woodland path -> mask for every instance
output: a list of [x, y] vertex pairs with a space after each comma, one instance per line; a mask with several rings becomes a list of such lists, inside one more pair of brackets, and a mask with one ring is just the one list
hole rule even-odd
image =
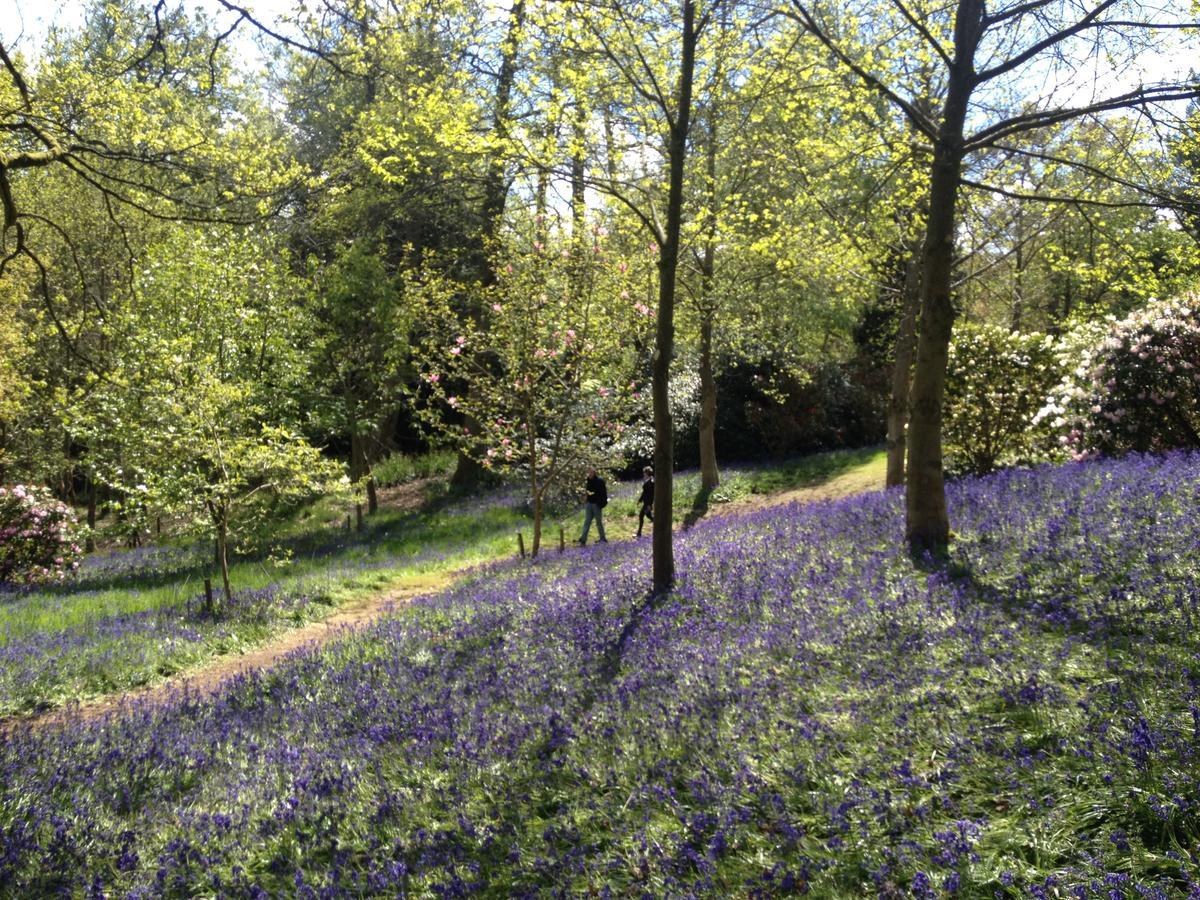
[[[9, 733], [26, 728], [38, 729], [75, 722], [98, 720], [134, 703], [161, 702], [181, 693], [204, 697], [214, 695], [227, 680], [251, 671], [268, 669], [290, 654], [304, 648], [316, 647], [365, 625], [419, 596], [449, 587], [462, 572], [400, 586], [344, 605], [325, 619], [290, 630], [243, 654], [222, 656], [201, 667], [140, 688], [74, 703], [33, 716], [0, 719], [0, 738]], [[762, 509], [798, 502], [815, 502], [846, 497], [882, 488], [884, 471], [881, 465], [869, 463], [852, 468], [821, 483], [768, 494], [754, 495], [714, 506], [709, 512], [723, 517], [742, 515]], [[410, 499], [406, 495], [386, 498], [400, 506]]]

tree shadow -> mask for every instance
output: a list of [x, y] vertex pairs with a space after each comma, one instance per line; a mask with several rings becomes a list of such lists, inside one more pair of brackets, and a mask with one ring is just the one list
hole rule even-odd
[[685, 516], [682, 523], [685, 530], [689, 529], [708, 513], [710, 505], [710, 500], [714, 489], [710, 487], [701, 487], [696, 494], [693, 499], [691, 508]]
[[916, 567], [929, 576], [954, 587], [961, 604], [981, 604], [998, 611], [1014, 623], [1052, 633], [1069, 634], [1091, 646], [1128, 651], [1140, 641], [1172, 642], [1178, 640], [1181, 633], [1191, 634], [1191, 622], [1176, 621], [1174, 611], [1154, 604], [1139, 604], [1134, 600], [1117, 603], [1086, 603], [1069, 579], [1055, 579], [1031, 585], [1020, 577], [988, 577], [964, 561], [948, 558], [940, 561], [927, 560]]
[[621, 630], [600, 655], [595, 671], [595, 676], [580, 695], [580, 710], [585, 713], [591, 709], [601, 692], [615, 681], [620, 673], [628, 645], [633, 636], [647, 619], [662, 606], [672, 592], [668, 591], [658, 593], [650, 591], [630, 609], [630, 613]]

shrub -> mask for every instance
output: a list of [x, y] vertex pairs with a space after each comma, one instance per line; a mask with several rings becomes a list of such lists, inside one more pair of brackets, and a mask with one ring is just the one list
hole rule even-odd
[[984, 475], [1002, 464], [1028, 463], [1045, 454], [1040, 449], [1045, 443], [1033, 420], [1061, 374], [1052, 337], [1037, 333], [1021, 334], [995, 326], [963, 324], [957, 326], [948, 364], [945, 400], [945, 444], [951, 467]]
[[1081, 354], [1078, 366], [1061, 381], [1039, 416], [1065, 432], [1060, 440], [1076, 459], [1093, 453], [1118, 454], [1130, 451], [1153, 452], [1200, 446], [1200, 296], [1192, 295], [1172, 300], [1155, 302], [1119, 321], [1113, 321], [1104, 336]]
[[384, 488], [428, 478], [447, 476], [454, 468], [458, 456], [451, 450], [432, 450], [425, 453], [410, 455], [399, 453], [393, 453], [377, 463], [372, 468], [372, 474], [378, 486]]
[[11, 583], [59, 579], [78, 566], [79, 547], [75, 540], [77, 525], [74, 515], [67, 506], [53, 499], [47, 490], [18, 484], [10, 487], [0, 487], [0, 583]]
[[736, 369], [719, 380], [717, 452], [738, 459], [767, 458], [784, 459], [818, 451], [865, 446], [882, 441], [885, 429], [884, 408], [885, 397], [856, 363], [827, 362], [797, 371], [784, 370], [769, 363]]

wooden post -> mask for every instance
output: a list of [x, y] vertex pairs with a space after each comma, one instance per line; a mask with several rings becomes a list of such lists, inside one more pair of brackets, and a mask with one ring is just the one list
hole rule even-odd
[[212, 582], [211, 578], [205, 578], [204, 582], [205, 602], [206, 610], [210, 612], [214, 611], [214, 602]]
[[560, 554], [565, 552], [565, 536], [564, 529], [560, 524], [559, 531], [559, 550]]
[[345, 530], [349, 533], [352, 529], [352, 522], [351, 515], [348, 513], [346, 517], [345, 524]]
[[364, 515], [362, 502], [356, 504], [356, 522], [357, 530], [361, 532], [364, 527]]
[[526, 553], [523, 536], [522, 532], [518, 531], [517, 534], [517, 539], [519, 552], [522, 559], [526, 558]]

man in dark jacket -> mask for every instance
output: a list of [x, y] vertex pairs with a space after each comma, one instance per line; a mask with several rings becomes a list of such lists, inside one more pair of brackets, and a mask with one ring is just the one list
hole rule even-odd
[[641, 538], [644, 522], [647, 518], [653, 523], [654, 484], [652, 467], [646, 466], [644, 470], [644, 481], [639, 499], [639, 507], [637, 537]]
[[586, 481], [586, 494], [585, 515], [582, 535], [576, 540], [581, 546], [586, 544], [587, 537], [593, 518], [596, 524], [600, 543], [607, 543], [602, 516], [602, 510], [607, 504], [607, 488], [604, 479], [600, 477], [596, 469], [592, 468], [588, 472], [588, 477]]

